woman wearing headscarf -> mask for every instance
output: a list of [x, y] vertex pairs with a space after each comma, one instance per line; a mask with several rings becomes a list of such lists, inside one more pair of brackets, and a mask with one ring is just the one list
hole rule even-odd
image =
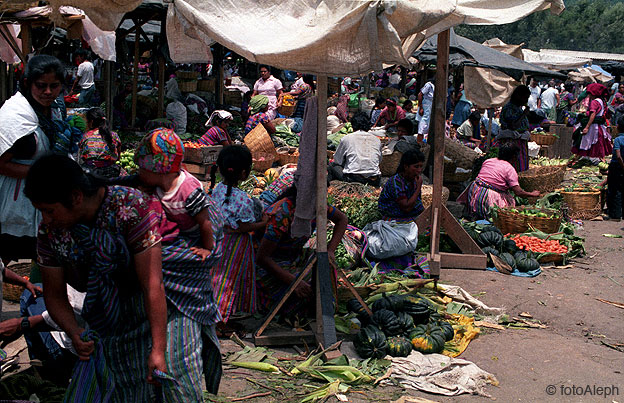
[[254, 85], [252, 97], [259, 95], [264, 95], [268, 97], [268, 103], [267, 114], [270, 120], [276, 119], [277, 110], [281, 105], [281, 99], [283, 88], [281, 81], [271, 75], [270, 67], [266, 65], [260, 65], [260, 72], [261, 76]]
[[406, 113], [401, 107], [397, 105], [397, 100], [394, 98], [390, 98], [386, 100], [386, 107], [383, 109], [374, 125], [376, 127], [384, 126], [382, 127], [387, 130], [389, 129], [396, 131], [396, 127], [399, 121], [406, 117]]
[[511, 95], [510, 100], [503, 108], [501, 112], [500, 119], [501, 132], [496, 139], [501, 145], [511, 143], [517, 145], [519, 150], [517, 158], [512, 161], [510, 161], [518, 173], [528, 169], [529, 160], [528, 155], [528, 141], [530, 137], [528, 116], [529, 112], [528, 102], [531, 95], [530, 88], [524, 85], [520, 85], [514, 89]]
[[263, 125], [269, 134], [275, 134], [275, 127], [271, 121], [267, 112], [269, 108], [269, 98], [265, 95], [257, 95], [252, 97], [249, 104], [250, 116], [245, 124], [244, 133], [246, 135], [254, 129], [259, 124]]
[[23, 193], [25, 177], [34, 161], [51, 150], [55, 139], [55, 133], [53, 120], [56, 109], [51, 107], [60, 93], [64, 77], [62, 63], [54, 57], [46, 55], [39, 55], [32, 58], [28, 63], [18, 92], [5, 102], [0, 111], [0, 186], [0, 255], [6, 264], [12, 260], [36, 257], [36, 236], [41, 217]]
[[597, 83], [593, 83], [588, 85], [586, 90], [590, 100], [588, 109], [585, 115], [578, 115], [579, 122], [575, 127], [572, 151], [575, 155], [574, 161], [581, 157], [587, 157], [603, 159], [604, 157], [612, 152], [612, 139], [605, 124], [606, 120], [605, 116], [606, 110], [606, 99], [608, 95], [608, 90], [604, 85]]
[[348, 94], [345, 94], [340, 96], [339, 101], [334, 112], [334, 115], [339, 119], [341, 124], [348, 122], [348, 103], [350, 98]]
[[211, 115], [206, 125], [211, 126], [209, 130], [197, 141], [200, 143], [207, 146], [220, 145], [231, 145], [232, 141], [227, 130], [229, 123], [233, 121], [232, 113], [222, 110], [215, 110]]

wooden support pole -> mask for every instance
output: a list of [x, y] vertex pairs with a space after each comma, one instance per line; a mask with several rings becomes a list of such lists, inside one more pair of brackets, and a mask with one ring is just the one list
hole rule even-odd
[[32, 43], [31, 26], [29, 22], [23, 22], [19, 25], [21, 26], [20, 33], [22, 44], [22, 53], [24, 56], [24, 63], [26, 63], [28, 56], [31, 52], [32, 47]]
[[109, 127], [112, 127], [113, 103], [112, 84], [113, 76], [112, 71], [114, 67], [112, 61], [104, 61], [104, 95], [106, 108], [105, 115], [109, 125]]
[[488, 118], [488, 133], [487, 137], [486, 150], [490, 148], [491, 147], [492, 133], [492, 129], [494, 109], [493, 108], [489, 108], [488, 110], [487, 108]]
[[[140, 36], [137, 29], [135, 32], [134, 53], [133, 68], [133, 79], [132, 96], [131, 119], [130, 126], [134, 129], [137, 113], [137, 100], [138, 70], [139, 54]], [[133, 20], [134, 24], [138, 29], [138, 24], [137, 20]]]
[[449, 51], [450, 34], [448, 29], [438, 34], [437, 43], [437, 49], [436, 80], [433, 107], [433, 133], [429, 132], [429, 138], [434, 137], [433, 152], [433, 189], [431, 210], [432, 214], [431, 243], [430, 255], [431, 253], [430, 267], [432, 277], [439, 278], [440, 272], [439, 237], [440, 237], [441, 221], [443, 176], [445, 131], [446, 123], [446, 103], [448, 83]]
[[[165, 59], [161, 51], [157, 49], [158, 67], [158, 115], [157, 113], [158, 118], [164, 118], [164, 106], [165, 76]], [[166, 18], [161, 19], [161, 25], [159, 41], [161, 48], [163, 44], [166, 40]]]
[[216, 78], [215, 85], [215, 103], [219, 105], [223, 105], [224, 101], [224, 72], [223, 65], [224, 49], [222, 45], [218, 43], [214, 45], [213, 60], [213, 70], [215, 73]]
[[327, 247], [327, 128], [327, 75], [317, 75], [318, 85], [317, 97], [318, 101], [317, 122], [317, 143], [316, 176], [317, 187], [316, 200], [316, 228], [317, 234], [316, 307], [317, 339], [319, 343], [325, 346], [335, 343], [337, 339], [335, 330], [332, 282]]
[[0, 107], [8, 98], [8, 82], [7, 65], [4, 61], [0, 61]]

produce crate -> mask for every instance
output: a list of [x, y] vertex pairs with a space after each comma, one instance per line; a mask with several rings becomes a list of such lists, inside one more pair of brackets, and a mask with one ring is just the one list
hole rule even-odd
[[185, 147], [184, 152], [184, 161], [193, 163], [198, 164], [213, 164], [217, 159], [218, 154], [223, 148], [223, 146], [219, 145], [217, 146], [206, 146], [198, 148]]
[[185, 162], [184, 167], [187, 171], [198, 179], [204, 181], [210, 180], [210, 173], [212, 164], [200, 164]]

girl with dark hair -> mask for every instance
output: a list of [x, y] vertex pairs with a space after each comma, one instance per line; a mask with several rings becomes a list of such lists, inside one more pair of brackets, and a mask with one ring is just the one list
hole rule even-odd
[[169, 221], [176, 223], [181, 235], [173, 241], [164, 243], [162, 254], [163, 281], [168, 302], [168, 345], [167, 354], [169, 371], [180, 383], [181, 395], [170, 396], [164, 401], [201, 401], [202, 386], [201, 375], [203, 371], [210, 392], [216, 395], [221, 375], [221, 363], [215, 325], [220, 319], [211, 284], [211, 272], [222, 254], [223, 220], [220, 210], [205, 193], [201, 182], [181, 168], [184, 151], [182, 142], [173, 130], [160, 128], [148, 133], [141, 141], [135, 153], [135, 161], [139, 168], [139, 177], [145, 185], [154, 188]]
[[[267, 216], [263, 215], [262, 219], [258, 221], [256, 211], [261, 211], [263, 206], [259, 200], [254, 200], [245, 192], [237, 188], [238, 184], [249, 176], [252, 166], [252, 155], [246, 147], [237, 145], [224, 148], [219, 154], [216, 163], [211, 172], [212, 199], [221, 209], [228, 231], [224, 234], [223, 245], [224, 253], [212, 273], [212, 284], [223, 323], [227, 323], [230, 315], [239, 312], [256, 313], [256, 282], [255, 255], [251, 233], [264, 230], [267, 222]], [[217, 167], [223, 179], [215, 188]]]
[[122, 168], [116, 164], [120, 156], [121, 150], [121, 141], [117, 133], [111, 131], [104, 114], [101, 108], [96, 107], [88, 110], [86, 114], [87, 126], [88, 130], [83, 136], [79, 144], [79, 157], [82, 164], [99, 176], [112, 179], [119, 177]]
[[[45, 291], [44, 298], [49, 315], [71, 339], [75, 350], [81, 360], [103, 360], [114, 377], [107, 380], [113, 383], [109, 390], [111, 402], [149, 401], [157, 391], [152, 385], [154, 370], [167, 371], [167, 365], [165, 356], [167, 311], [165, 295], [162, 285], [161, 242], [174, 236], [159, 202], [137, 190], [120, 186], [104, 187], [83, 172], [76, 162], [65, 156], [50, 155], [37, 160], [28, 172], [24, 192], [43, 217], [37, 240], [37, 253]], [[86, 331], [84, 323], [78, 322], [68, 300], [67, 291], [68, 282], [78, 291], [86, 293], [81, 316], [90, 329]], [[89, 390], [80, 376], [73, 376], [69, 389], [75, 391], [80, 387]], [[171, 385], [163, 385], [163, 391], [166, 396]], [[79, 401], [87, 397], [73, 396]]]
[[458, 201], [467, 205], [472, 216], [479, 219], [487, 218], [490, 207], [495, 205], [499, 207], [515, 206], [515, 200], [513, 196], [509, 191], [513, 191], [518, 197], [533, 197], [541, 195], [539, 191], [529, 192], [524, 191], [520, 186], [518, 180], [518, 174], [511, 163], [518, 157], [519, 149], [517, 145], [508, 143], [501, 146], [498, 153], [498, 158], [491, 158], [484, 161], [481, 167], [478, 175], [474, 182], [459, 196]]
[[371, 111], [370, 120], [371, 126], [375, 124], [377, 121], [382, 111], [386, 106], [386, 99], [382, 97], [378, 97], [375, 101], [375, 105]]
[[517, 158], [511, 163], [518, 173], [527, 170], [529, 162], [528, 149], [528, 142], [530, 136], [528, 116], [529, 112], [528, 102], [531, 95], [531, 90], [526, 85], [520, 85], [514, 89], [509, 101], [502, 109], [500, 119], [501, 132], [496, 139], [501, 145], [506, 144], [514, 144], [518, 147], [519, 151]]
[[423, 166], [425, 158], [424, 154], [419, 150], [409, 150], [402, 155], [396, 174], [387, 181], [379, 197], [378, 203], [378, 207], [383, 219], [403, 222], [414, 221], [424, 209], [421, 199], [422, 177]]
[[35, 258], [36, 254], [35, 250], [37, 231], [41, 216], [23, 194], [24, 180], [30, 167], [36, 159], [52, 150], [56, 135], [53, 119], [61, 116], [54, 116], [59, 110], [51, 107], [61, 91], [63, 82], [63, 68], [60, 61], [54, 57], [46, 55], [33, 56], [28, 63], [18, 92], [5, 102], [0, 111], [0, 186], [0, 255], [5, 263], [24, 258]]

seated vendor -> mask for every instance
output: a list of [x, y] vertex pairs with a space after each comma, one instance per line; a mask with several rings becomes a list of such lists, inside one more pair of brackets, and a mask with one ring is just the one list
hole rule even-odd
[[397, 125], [397, 139], [391, 140], [388, 144], [388, 148], [392, 150], [393, 152], [396, 151], [404, 153], [410, 150], [420, 150], [420, 146], [416, 138], [413, 134], [414, 130], [414, 123], [410, 119], [406, 118], [399, 121]]
[[425, 158], [424, 154], [418, 150], [410, 150], [402, 155], [396, 174], [390, 178], [384, 187], [379, 197], [378, 203], [378, 207], [383, 219], [405, 222], [415, 220], [424, 209], [421, 199], [422, 177], [423, 166]]
[[[311, 236], [293, 237], [291, 232], [297, 206], [297, 189], [293, 186], [282, 195], [284, 196], [264, 211], [269, 217], [263, 238], [260, 243], [257, 253], [258, 274], [257, 278], [258, 290], [258, 306], [259, 310], [267, 311], [283, 297], [290, 285], [304, 268], [306, 263], [302, 257], [303, 247]], [[327, 246], [330, 261], [335, 261], [335, 252], [342, 239], [347, 226], [347, 216], [339, 210], [329, 205], [327, 211], [327, 218], [335, 224], [332, 236]], [[314, 294], [312, 288], [311, 273], [305, 279], [294, 291], [293, 304], [287, 304], [287, 311], [294, 313], [306, 307], [312, 307]], [[314, 230], [315, 224], [313, 220], [310, 235]]]
[[397, 100], [394, 98], [389, 98], [386, 102], [386, 107], [383, 109], [373, 127], [382, 127], [387, 130], [396, 131], [396, 127], [399, 121], [406, 117], [406, 113], [401, 107], [397, 105]]
[[529, 124], [529, 130], [532, 131], [536, 130], [541, 131], [541, 130], [546, 131], [550, 128], [550, 125], [556, 123], [548, 119], [545, 112], [541, 109], [534, 111], [530, 111], [527, 117]]
[[265, 95], [257, 95], [252, 97], [249, 106], [249, 112], [250, 116], [247, 121], [244, 128], [244, 134], [246, 135], [254, 129], [258, 124], [262, 124], [266, 130], [270, 135], [274, 134], [276, 130], [267, 113], [269, 109], [269, 98]]
[[498, 153], [498, 158], [491, 158], [484, 161], [476, 180], [459, 196], [458, 201], [467, 205], [472, 217], [479, 219], [487, 218], [490, 207], [495, 205], [499, 207], [515, 206], [515, 200], [513, 196], [509, 191], [513, 191], [518, 197], [533, 197], [541, 195], [539, 191], [527, 192], [520, 187], [518, 180], [518, 175], [512, 163], [518, 156], [520, 150], [518, 146], [514, 144], [507, 143], [500, 146]]
[[469, 116], [467, 120], [462, 123], [457, 129], [456, 134], [458, 139], [465, 145], [471, 148], [477, 148], [481, 141], [481, 114], [477, 111], [473, 111]]
[[328, 172], [331, 180], [336, 180], [348, 182], [356, 182], [375, 186], [379, 186], [381, 177], [380, 167], [381, 157], [381, 143], [378, 137], [368, 131], [370, 127], [368, 116], [362, 112], [358, 112], [351, 121], [354, 132], [347, 135], [341, 139], [334, 155], [334, 161], [328, 165]]

